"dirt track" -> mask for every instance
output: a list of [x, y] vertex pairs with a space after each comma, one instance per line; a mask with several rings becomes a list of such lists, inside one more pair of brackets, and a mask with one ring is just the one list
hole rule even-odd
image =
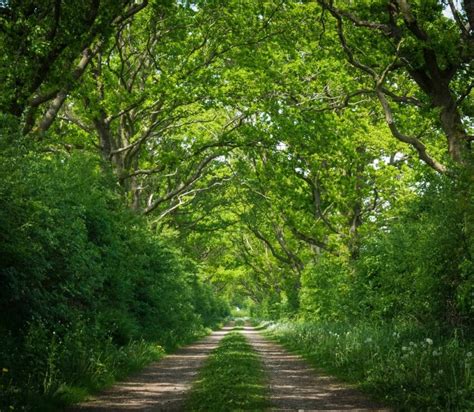
[[66, 410], [70, 412], [129, 411], [182, 411], [185, 398], [200, 367], [211, 351], [217, 347], [219, 342], [233, 327], [225, 327], [200, 341], [181, 349], [175, 353], [166, 357], [160, 361], [152, 364], [138, 374], [130, 376], [127, 380], [119, 383], [89, 401]]
[[[184, 404], [187, 393], [202, 364], [209, 354], [218, 344], [224, 335], [230, 331], [233, 327], [226, 327], [198, 342], [186, 347], [156, 363], [151, 365], [141, 372], [116, 385], [89, 401], [69, 409], [68, 412], [131, 411], [185, 411]], [[282, 346], [267, 340], [253, 327], [245, 327], [242, 332], [262, 358], [267, 375], [272, 411], [388, 411], [365, 397], [356, 390], [338, 382], [333, 378], [316, 372], [299, 357], [286, 351]]]
[[271, 411], [389, 411], [369, 400], [358, 391], [339, 382], [332, 377], [318, 373], [310, 367], [306, 363], [301, 357], [290, 353], [280, 345], [266, 339], [252, 327], [245, 327], [242, 332], [261, 356], [267, 373], [272, 407]]

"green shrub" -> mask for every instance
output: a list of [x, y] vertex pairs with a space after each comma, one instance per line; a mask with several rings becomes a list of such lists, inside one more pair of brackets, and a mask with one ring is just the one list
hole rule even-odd
[[216, 324], [227, 310], [207, 286], [203, 285], [180, 255], [166, 240], [150, 232], [145, 219], [135, 215], [123, 206], [121, 195], [104, 167], [92, 156], [83, 154], [61, 155], [33, 155], [26, 151], [23, 155], [3, 156], [0, 160], [0, 247], [2, 258], [0, 264], [0, 332], [2, 339], [0, 350], [0, 369], [9, 371], [1, 374], [0, 410], [13, 406], [18, 408], [44, 404], [46, 410], [56, 403], [79, 396], [84, 390], [94, 390], [111, 383], [118, 377], [159, 356], [156, 344], [168, 349], [203, 333], [205, 327]]

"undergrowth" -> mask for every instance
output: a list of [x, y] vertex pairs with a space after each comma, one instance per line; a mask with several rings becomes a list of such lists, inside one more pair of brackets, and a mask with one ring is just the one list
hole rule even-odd
[[0, 342], [0, 411], [54, 410], [55, 406], [79, 399], [86, 393], [104, 387], [128, 373], [161, 356], [159, 345], [168, 351], [193, 339], [207, 328], [213, 327], [228, 314], [227, 304], [215, 294], [211, 286], [201, 280], [196, 262], [185, 256], [172, 239], [151, 230], [148, 221], [130, 211], [122, 202], [122, 194], [113, 182], [111, 171], [105, 172], [98, 157], [84, 153], [62, 154], [35, 154], [34, 148], [26, 144], [20, 151], [0, 152]]

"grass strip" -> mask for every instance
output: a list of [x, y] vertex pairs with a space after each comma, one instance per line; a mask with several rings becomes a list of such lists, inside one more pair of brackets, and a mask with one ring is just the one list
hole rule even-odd
[[233, 411], [242, 410], [261, 411], [270, 406], [266, 396], [265, 376], [260, 358], [241, 333], [234, 331], [224, 337], [218, 347], [211, 354], [201, 371], [196, 382], [191, 391], [187, 404], [187, 411]]

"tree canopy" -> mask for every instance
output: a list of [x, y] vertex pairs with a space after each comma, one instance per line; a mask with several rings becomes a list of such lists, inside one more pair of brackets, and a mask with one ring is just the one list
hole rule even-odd
[[[308, 1], [256, 0], [28, 1], [0, 0], [0, 135], [2, 183], [0, 187], [1, 278], [0, 306], [6, 315], [0, 326], [0, 333], [8, 338], [7, 348], [21, 347], [26, 356], [18, 360], [18, 386], [35, 373], [33, 394], [58, 388], [40, 388], [49, 359], [28, 373], [35, 338], [52, 354], [52, 330], [71, 345], [54, 356], [65, 360], [69, 353], [80, 353], [85, 363], [88, 351], [72, 344], [73, 336], [82, 336], [84, 347], [122, 346], [133, 340], [159, 340], [170, 347], [226, 315], [230, 307], [244, 307], [261, 317], [299, 317], [334, 321], [363, 319], [416, 322], [472, 331], [474, 315], [473, 73], [474, 1], [418, 0]], [[7, 350], [0, 353], [0, 366], [16, 363]]]

